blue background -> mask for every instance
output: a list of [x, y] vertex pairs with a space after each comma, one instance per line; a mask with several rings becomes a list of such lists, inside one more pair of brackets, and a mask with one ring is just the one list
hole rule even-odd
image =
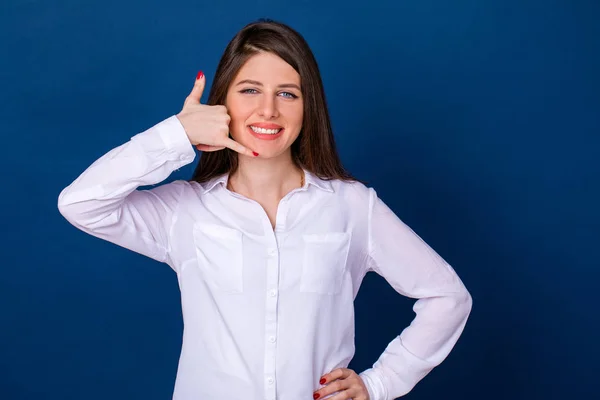
[[[258, 17], [270, 17], [290, 24], [305, 36], [320, 63], [339, 150], [347, 169], [373, 186], [394, 211], [454, 266], [473, 296], [474, 308], [464, 333], [451, 355], [406, 397], [410, 399], [593, 399], [598, 370], [600, 313], [598, 309], [600, 201], [600, 2], [540, 0], [456, 1], [421, 0], [353, 2], [343, 1], [73, 1], [52, 2], [4, 0], [0, 8], [0, 51], [2, 157], [0, 313], [0, 399], [170, 399], [181, 343], [182, 325], [177, 278], [167, 266], [89, 236], [73, 228], [57, 213], [57, 194], [103, 153], [180, 110], [199, 68], [207, 74], [209, 86], [223, 48], [239, 28]], [[371, 365], [387, 345], [412, 319], [412, 301], [395, 293], [381, 277], [369, 273], [357, 297], [357, 354], [350, 367], [359, 371]], [[169, 180], [190, 178], [196, 162], [174, 173]]]

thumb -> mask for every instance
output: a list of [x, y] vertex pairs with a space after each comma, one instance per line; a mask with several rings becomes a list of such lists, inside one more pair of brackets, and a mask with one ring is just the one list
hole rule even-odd
[[195, 83], [193, 88], [186, 100], [186, 104], [191, 103], [195, 104], [199, 104], [204, 90], [205, 84], [205, 77], [202, 71], [199, 71], [197, 75]]

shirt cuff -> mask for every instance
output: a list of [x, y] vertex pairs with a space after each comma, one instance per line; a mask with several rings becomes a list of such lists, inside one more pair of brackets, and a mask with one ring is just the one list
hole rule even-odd
[[173, 115], [155, 126], [161, 139], [169, 152], [172, 152], [180, 156], [180, 159], [190, 161], [194, 159], [196, 154], [194, 148], [189, 139], [183, 126], [177, 116]]
[[369, 400], [387, 400], [387, 392], [382, 380], [377, 371], [373, 368], [369, 368], [359, 374], [365, 385], [369, 394]]

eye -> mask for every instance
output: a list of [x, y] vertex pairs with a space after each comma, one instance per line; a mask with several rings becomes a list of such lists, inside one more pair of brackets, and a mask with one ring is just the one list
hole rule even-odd
[[283, 97], [295, 99], [299, 97], [298, 96], [290, 92], [282, 92], [281, 94], [286, 96]]
[[[285, 98], [292, 99], [296, 99], [299, 97], [293, 93], [289, 92], [280, 92], [279, 94], [283, 96]], [[246, 94], [255, 94], [259, 92], [255, 89], [251, 88], [247, 88], [247, 89], [240, 90], [239, 93]]]

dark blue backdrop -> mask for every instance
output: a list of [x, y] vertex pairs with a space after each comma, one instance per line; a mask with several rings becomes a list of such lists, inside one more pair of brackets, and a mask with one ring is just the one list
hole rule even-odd
[[[169, 399], [172, 391], [181, 341], [182, 327], [177, 279], [167, 266], [78, 232], [59, 215], [56, 205], [59, 192], [100, 155], [179, 110], [199, 68], [206, 72], [209, 86], [223, 48], [238, 29], [258, 17], [271, 17], [290, 24], [304, 34], [319, 59], [341, 157], [352, 173], [369, 182], [392, 209], [453, 265], [475, 298], [471, 319], [451, 356], [406, 397], [410, 399], [499, 399], [598, 398], [593, 386], [599, 353], [598, 271], [600, 108], [600, 2], [539, 0], [455, 1], [423, 0], [354, 2], [342, 1], [85, 1], [65, 0], [58, 2], [4, 0], [0, 8], [2, 176], [2, 213], [0, 295], [0, 399]], [[373, 364], [387, 343], [412, 320], [412, 302], [397, 295], [380, 276], [369, 273], [357, 299], [357, 354], [350, 367], [361, 370]], [[196, 163], [174, 173], [168, 180], [189, 177]]]

